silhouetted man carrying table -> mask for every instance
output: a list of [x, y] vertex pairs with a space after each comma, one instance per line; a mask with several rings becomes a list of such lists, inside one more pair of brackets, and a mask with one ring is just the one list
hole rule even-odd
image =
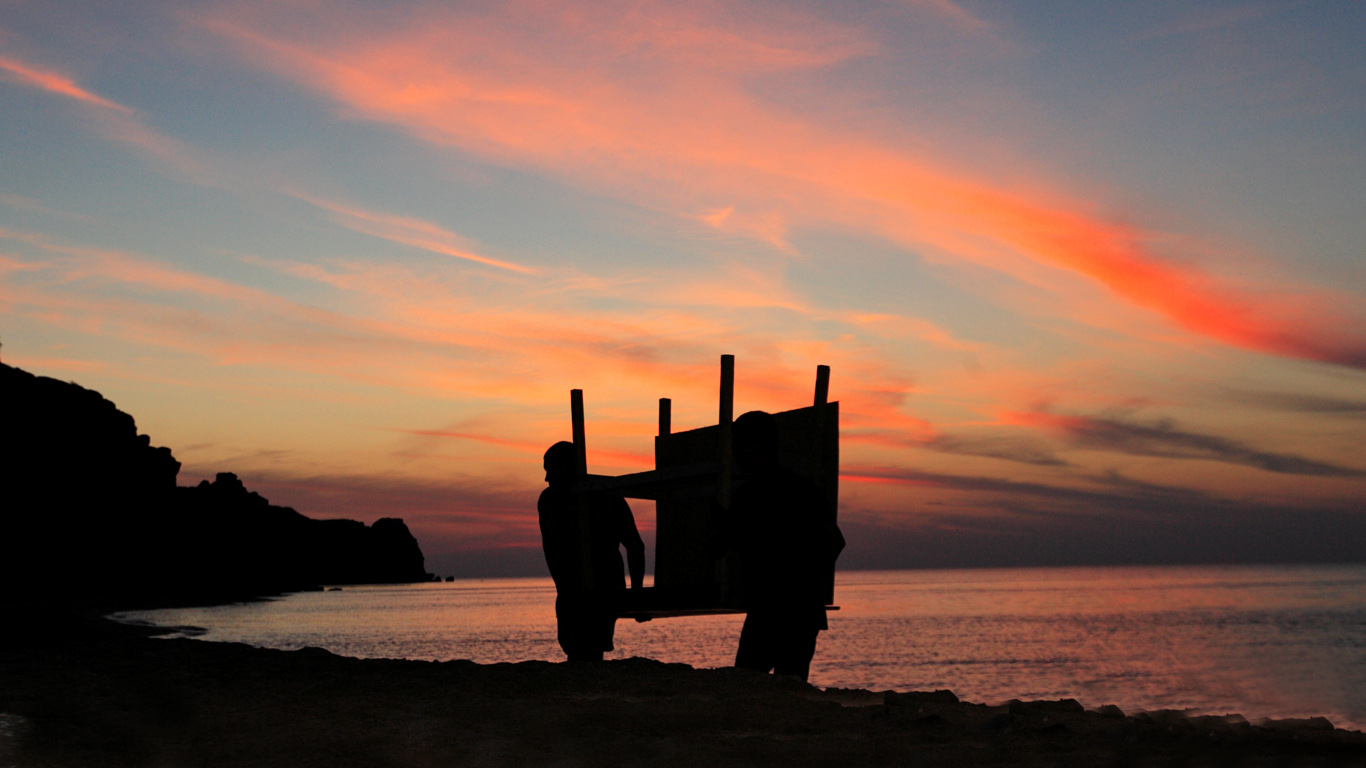
[[557, 589], [556, 610], [559, 643], [570, 661], [601, 661], [605, 652], [612, 650], [618, 599], [625, 586], [620, 546], [626, 547], [632, 588], [641, 588], [644, 570], [645, 549], [628, 504], [621, 496], [606, 494], [579, 495], [571, 489], [580, 476], [577, 453], [573, 443], [559, 441], [543, 455], [548, 486], [538, 500], [539, 521], [546, 561]]
[[845, 544], [842, 533], [822, 508], [823, 495], [814, 483], [780, 464], [777, 423], [770, 414], [755, 410], [736, 419], [733, 429], [733, 453], [742, 477], [732, 496], [729, 512], [731, 544], [740, 556], [743, 591], [747, 612], [734, 665], [807, 679], [819, 631], [828, 628], [823, 587], [835, 560]]

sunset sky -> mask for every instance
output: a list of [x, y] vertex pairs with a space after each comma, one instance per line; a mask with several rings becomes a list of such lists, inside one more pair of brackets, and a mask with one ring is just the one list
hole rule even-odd
[[[676, 431], [715, 422], [719, 355], [737, 356], [736, 413], [809, 405], [817, 364], [832, 366], [831, 399], [841, 401], [843, 567], [1362, 559], [1366, 550], [1366, 3], [1350, 2], [636, 2], [0, 2], [0, 355], [6, 363], [101, 391], [182, 462], [181, 485], [230, 470], [271, 500], [315, 517], [405, 518], [437, 574], [541, 574], [535, 507], [545, 446], [569, 436], [569, 389], [585, 390], [589, 471], [614, 474], [650, 468], [658, 397], [672, 397]], [[653, 508], [636, 503], [642, 529], [652, 526]]]

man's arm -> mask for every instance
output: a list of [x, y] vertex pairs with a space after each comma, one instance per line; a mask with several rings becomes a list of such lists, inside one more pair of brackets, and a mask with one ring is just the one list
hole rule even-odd
[[562, 585], [568, 585], [570, 581], [566, 572], [563, 534], [555, 530], [554, 519], [554, 503], [546, 490], [538, 500], [538, 511], [539, 525], [542, 537], [543, 551], [548, 568], [558, 590]]

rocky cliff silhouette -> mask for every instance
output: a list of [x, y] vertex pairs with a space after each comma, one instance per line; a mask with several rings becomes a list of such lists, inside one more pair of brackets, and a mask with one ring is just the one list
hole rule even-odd
[[314, 520], [248, 491], [236, 476], [228, 472], [189, 488], [175, 484], [180, 464], [166, 447], [153, 447], [148, 436], [138, 434], [134, 419], [97, 392], [0, 364], [1, 441], [5, 454], [0, 466], [0, 567], [5, 599], [96, 603], [113, 606], [212, 602], [312, 588], [320, 584], [397, 583], [430, 580], [419, 545], [400, 518], [384, 518], [369, 526], [353, 520]]

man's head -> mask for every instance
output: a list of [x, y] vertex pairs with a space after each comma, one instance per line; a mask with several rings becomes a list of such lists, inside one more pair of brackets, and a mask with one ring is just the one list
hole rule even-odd
[[552, 445], [544, 454], [544, 467], [546, 474], [545, 480], [552, 485], [558, 485], [564, 483], [571, 483], [579, 476], [577, 452], [573, 443], [562, 441]]
[[779, 440], [776, 421], [771, 414], [761, 411], [751, 411], [742, 415], [735, 421], [732, 429], [733, 453], [736, 461], [742, 471], [751, 472], [758, 471], [776, 465], [778, 461]]

